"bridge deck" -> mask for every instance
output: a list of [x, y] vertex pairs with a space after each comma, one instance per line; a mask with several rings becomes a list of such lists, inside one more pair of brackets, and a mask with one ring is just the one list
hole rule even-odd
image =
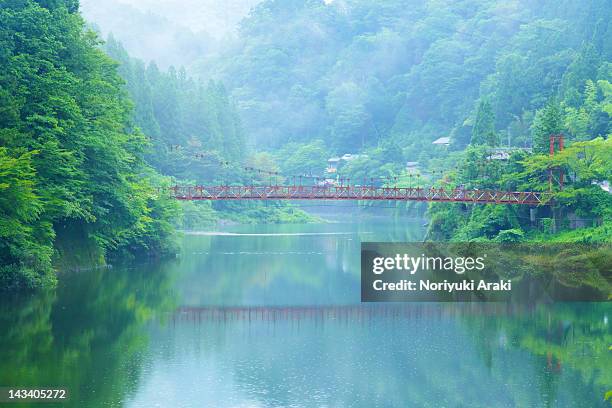
[[534, 192], [516, 192], [489, 190], [476, 190], [432, 188], [379, 187], [371, 186], [284, 186], [272, 185], [270, 186], [176, 186], [170, 188], [172, 196], [179, 200], [380, 200], [403, 201], [448, 202], [538, 205], [546, 204], [551, 197], [550, 193]]

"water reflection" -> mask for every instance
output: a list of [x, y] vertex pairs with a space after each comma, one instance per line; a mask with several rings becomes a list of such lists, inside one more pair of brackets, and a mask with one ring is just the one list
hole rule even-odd
[[73, 397], [67, 406], [84, 407], [442, 407], [604, 407], [604, 391], [612, 389], [610, 303], [583, 303], [544, 305], [468, 304], [359, 304], [359, 241], [412, 241], [423, 234], [419, 223], [376, 223], [297, 226], [236, 227], [227, 231], [237, 235], [185, 235], [181, 258], [155, 267], [89, 271], [65, 276], [58, 291], [27, 298], [1, 299], [0, 306], [0, 385], [68, 385]]
[[[176, 312], [166, 326], [155, 329], [155, 363], [147, 374], [148, 380], [127, 405], [137, 407], [149, 406], [153, 401], [162, 401], [162, 406], [178, 401], [178, 406], [318, 407], [323, 406], [358, 407], [460, 406], [473, 407], [603, 407], [603, 392], [610, 383], [607, 367], [612, 363], [604, 345], [612, 340], [609, 329], [601, 323], [606, 310], [605, 304], [593, 304], [526, 307], [511, 307], [493, 304], [396, 304], [388, 305], [298, 307], [185, 307]], [[177, 387], [175, 378], [185, 379]]]
[[120, 406], [127, 395], [134, 393], [139, 385], [143, 363], [146, 358], [149, 337], [144, 324], [155, 315], [163, 315], [176, 307], [167, 274], [158, 267], [149, 267], [131, 271], [99, 269], [63, 275], [57, 291], [42, 293], [32, 296], [6, 296], [0, 300], [0, 385], [15, 387], [60, 387], [69, 389], [70, 400], [61, 405], [44, 404], [48, 406], [92, 407]]

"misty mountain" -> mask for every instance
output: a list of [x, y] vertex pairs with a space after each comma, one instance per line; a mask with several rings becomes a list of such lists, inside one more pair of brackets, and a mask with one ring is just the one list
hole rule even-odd
[[287, 142], [321, 139], [334, 149], [355, 152], [389, 139], [402, 147], [405, 154], [413, 159], [433, 148], [430, 142], [442, 136], [450, 136], [458, 148], [469, 143], [477, 107], [481, 101], [489, 101], [493, 122], [504, 143], [524, 145], [529, 138], [529, 129], [536, 110], [554, 95], [579, 95], [588, 80], [609, 79], [611, 9], [607, 0], [596, 0], [584, 2], [515, 0], [425, 1], [410, 0], [377, 2], [353, 0], [327, 2], [314, 0], [268, 1], [261, 2], [241, 23], [237, 41], [214, 61], [206, 60], [194, 63], [193, 73], [222, 80], [234, 96], [250, 140], [262, 145], [278, 146]]
[[124, 45], [131, 55], [146, 61], [154, 60], [160, 67], [165, 68], [171, 66], [188, 66], [195, 60], [211, 54], [224, 40], [235, 36], [237, 24], [259, 0], [232, 0], [220, 2], [212, 0], [201, 1], [191, 0], [187, 1], [171, 0], [154, 1], [150, 0], [81, 0], [80, 9], [85, 19], [101, 32], [102, 37], [106, 38], [110, 33]]

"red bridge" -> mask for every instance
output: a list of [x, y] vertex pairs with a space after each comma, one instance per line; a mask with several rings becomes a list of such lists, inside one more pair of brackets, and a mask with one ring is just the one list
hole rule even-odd
[[538, 205], [547, 204], [551, 197], [551, 193], [535, 192], [518, 192], [491, 190], [480, 190], [429, 188], [383, 187], [369, 186], [291, 186], [269, 185], [267, 186], [178, 186], [170, 187], [171, 195], [178, 200], [381, 200], [404, 201], [449, 202], [474, 203]]

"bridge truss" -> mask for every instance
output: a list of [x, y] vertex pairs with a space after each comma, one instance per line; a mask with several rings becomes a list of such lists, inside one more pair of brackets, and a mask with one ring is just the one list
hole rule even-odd
[[179, 200], [374, 200], [397, 201], [450, 202], [466, 203], [497, 204], [541, 205], [547, 204], [551, 197], [551, 193], [537, 192], [457, 189], [429, 188], [358, 186], [284, 186], [278, 185], [256, 186], [175, 186], [169, 188], [172, 196]]

